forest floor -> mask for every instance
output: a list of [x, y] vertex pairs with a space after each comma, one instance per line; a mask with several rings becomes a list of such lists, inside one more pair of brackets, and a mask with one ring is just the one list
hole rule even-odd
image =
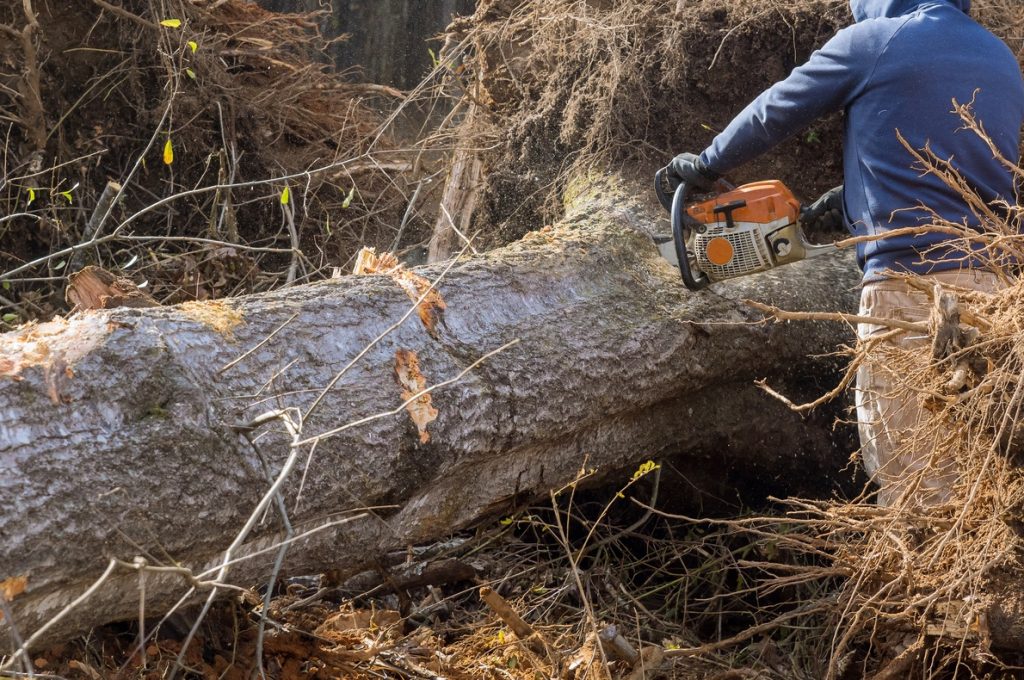
[[[787, 559], [785, 546], [734, 530], [729, 522], [688, 520], [657, 509], [662, 470], [652, 463], [642, 467], [616, 490], [567, 490], [546, 506], [537, 506], [431, 546], [410, 547], [408, 553], [392, 556], [377, 569], [339, 583], [328, 574], [279, 580], [269, 610], [263, 611], [264, 588], [221, 601], [202, 622], [182, 661], [183, 678], [243, 680], [256, 676], [260, 636], [265, 677], [281, 680], [320, 679], [426, 678], [532, 680], [543, 678], [670, 678], [682, 680], [800, 676], [801, 669], [821, 663], [814, 648], [788, 659], [767, 634], [733, 648], [702, 648], [701, 639], [738, 636], [771, 610], [794, 606], [808, 594], [797, 588], [776, 595], [774, 604], [743, 586], [760, 578], [754, 563], [761, 559]], [[35, 671], [59, 677], [122, 680], [169, 678], [198, 610], [182, 610], [154, 629], [154, 622], [128, 622], [96, 629], [87, 637], [33, 654]], [[612, 645], [594, 644], [599, 634], [612, 632], [625, 640], [625, 656]], [[642, 655], [642, 660], [628, 659], [630, 652]]]

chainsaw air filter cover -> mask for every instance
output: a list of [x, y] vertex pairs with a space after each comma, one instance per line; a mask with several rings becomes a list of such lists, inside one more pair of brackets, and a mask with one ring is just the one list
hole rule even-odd
[[748, 184], [719, 195], [713, 199], [692, 205], [686, 210], [696, 223], [688, 248], [695, 258], [696, 268], [715, 281], [747, 275], [799, 260], [808, 256], [799, 226], [800, 203], [785, 185], [775, 180]]

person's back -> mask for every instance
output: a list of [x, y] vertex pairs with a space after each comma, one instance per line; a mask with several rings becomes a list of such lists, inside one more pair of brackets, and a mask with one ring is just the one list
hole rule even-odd
[[[932, 218], [920, 205], [955, 223], [978, 223], [958, 194], [934, 175], [923, 175], [897, 137], [897, 130], [913, 150], [928, 147], [939, 159], [951, 159], [969, 185], [987, 202], [1015, 200], [1013, 176], [1009, 169], [994, 161], [990, 147], [976, 133], [963, 129], [964, 122], [953, 110], [953, 100], [971, 107], [1006, 160], [1017, 162], [1021, 123], [1024, 119], [1024, 87], [1018, 62], [1004, 43], [965, 14], [966, 3], [937, 0], [855, 0], [852, 4], [858, 22], [854, 33], [890, 37], [879, 54], [861, 93], [849, 105], [844, 171], [847, 178], [845, 198], [848, 217], [857, 233], [870, 233], [895, 227], [928, 224]], [[900, 269], [907, 265], [922, 273], [961, 267], [961, 263], [947, 260], [933, 267], [920, 261], [910, 251], [922, 252], [947, 237], [941, 233], [915, 238], [890, 238], [866, 245], [863, 254], [867, 259], [866, 278], [876, 278], [885, 268]], [[926, 259], [940, 259], [944, 254], [933, 251]], [[849, 181], [860, 174], [861, 182]]]
[[[1019, 66], [1006, 44], [967, 16], [971, 0], [850, 0], [856, 23], [840, 32], [786, 79], [765, 91], [731, 122], [700, 157], [709, 170], [720, 175], [754, 158], [824, 114], [845, 107], [847, 115], [844, 148], [845, 204], [849, 224], [857, 235], [931, 221], [918, 206], [924, 205], [954, 222], [976, 223], [962, 198], [933, 175], [923, 175], [897, 137], [898, 131], [915, 150], [928, 146], [942, 159], [954, 158], [954, 164], [985, 200], [1015, 200], [1012, 172], [994, 160], [984, 141], [963, 128], [963, 121], [952, 111], [954, 98], [962, 104], [974, 101], [974, 110], [997, 147], [1011, 162], [1017, 161], [1020, 130], [1024, 117], [1024, 87]], [[912, 269], [920, 273], [960, 267], [949, 259], [937, 265], [923, 263], [918, 254], [948, 237], [942, 234], [884, 239], [859, 249], [866, 280], [876, 280], [885, 269]]]

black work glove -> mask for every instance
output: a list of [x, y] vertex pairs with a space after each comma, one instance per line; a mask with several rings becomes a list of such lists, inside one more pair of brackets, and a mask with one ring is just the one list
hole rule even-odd
[[670, 189], [673, 193], [682, 182], [701, 191], [710, 191], [720, 175], [711, 170], [703, 163], [698, 155], [691, 153], [682, 153], [674, 158], [665, 169]]
[[845, 228], [844, 209], [844, 186], [840, 185], [829, 190], [809, 206], [804, 207], [801, 212], [800, 218], [803, 228], [814, 231], [837, 231]]

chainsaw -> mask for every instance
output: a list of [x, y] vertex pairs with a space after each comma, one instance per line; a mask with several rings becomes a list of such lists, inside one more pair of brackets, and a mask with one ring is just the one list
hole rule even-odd
[[801, 204], [784, 184], [778, 180], [761, 181], [734, 187], [724, 183], [728, 190], [711, 199], [685, 207], [690, 188], [681, 182], [673, 195], [665, 188], [665, 169], [661, 169], [655, 176], [655, 189], [660, 202], [671, 213], [672, 235], [655, 236], [655, 242], [664, 258], [679, 269], [686, 287], [697, 291], [712, 283], [765, 271], [783, 265], [836, 251], [834, 244], [816, 245], [807, 242], [800, 224]]

